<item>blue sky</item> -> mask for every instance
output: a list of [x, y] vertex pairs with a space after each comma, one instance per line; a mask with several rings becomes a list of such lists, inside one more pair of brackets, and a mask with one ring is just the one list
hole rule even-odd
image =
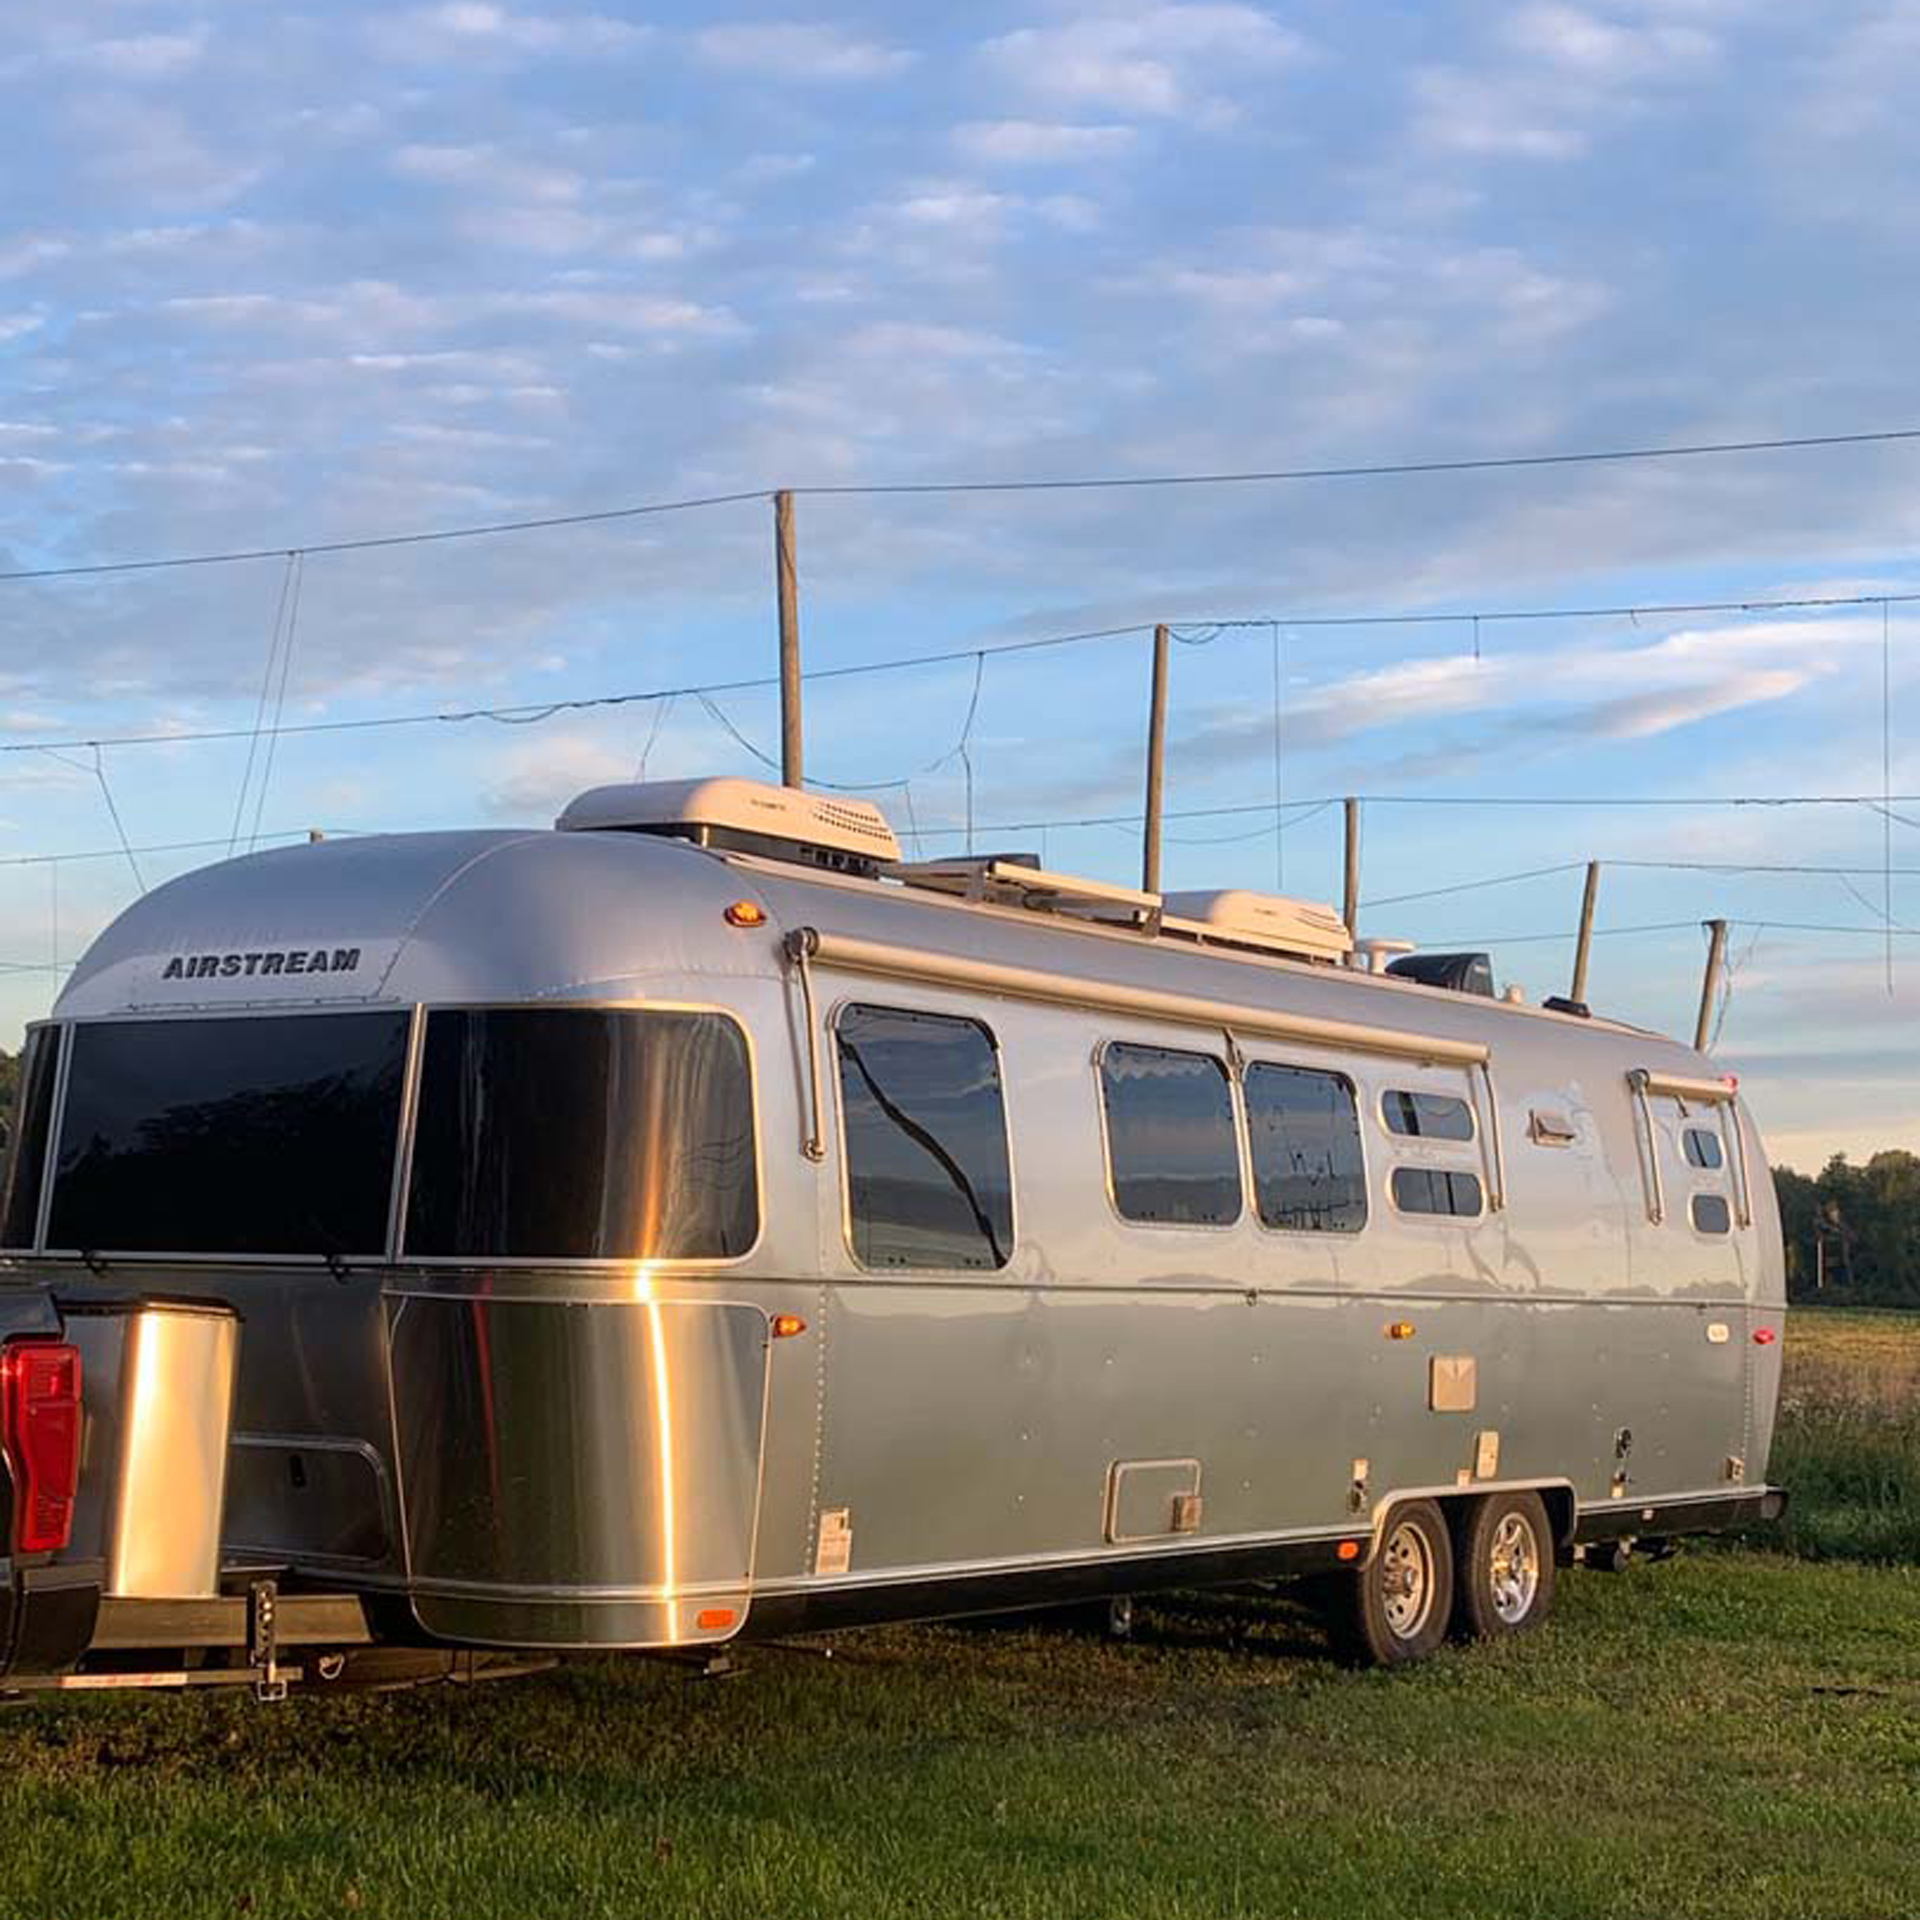
[[[0, 569], [334, 538], [783, 484], [1338, 464], [1913, 426], [1920, 12], [1896, 0], [1791, 8], [1722, 0], [1407, 6], [1059, 3], [801, 10], [82, 0], [11, 11], [0, 46]], [[1374, 628], [1278, 627], [1281, 842], [1265, 816], [1175, 822], [1168, 880], [1338, 892], [1338, 794], [1368, 793], [1365, 893], [1376, 900], [1586, 858], [1844, 866], [1838, 875], [1611, 870], [1600, 914], [1608, 935], [1593, 965], [1597, 1004], [1672, 1030], [1690, 1026], [1706, 914], [1738, 919], [1723, 1041], [1783, 1158], [1920, 1142], [1920, 939], [1901, 934], [1887, 992], [1880, 814], [1866, 807], [1721, 808], [1711, 796], [1876, 793], [1881, 783], [1881, 615], [1862, 609], [1483, 625]], [[802, 501], [805, 642], [818, 667], [1167, 617], [1198, 641], [1175, 652], [1171, 807], [1273, 803], [1275, 632], [1216, 619], [1915, 591], [1920, 446], [1645, 465], [1156, 493]], [[289, 721], [568, 698], [765, 672], [773, 643], [769, 515], [759, 502], [663, 519], [307, 561], [287, 690]], [[251, 724], [286, 568], [266, 563], [0, 588], [0, 744]], [[595, 780], [754, 766], [696, 701], [581, 716], [283, 739], [260, 816], [268, 831], [540, 820]], [[989, 661], [968, 746], [978, 823], [1074, 820], [1137, 806], [1146, 643], [1136, 638]], [[115, 845], [102, 785], [87, 755], [0, 754], [0, 1027], [8, 1041], [135, 883], [124, 858], [17, 863]], [[808, 709], [810, 771], [835, 782], [913, 780], [877, 797], [934, 852], [965, 813], [959, 739], [975, 673], [971, 662], [817, 688]], [[1564, 989], [1579, 874], [1380, 906], [1365, 930], [1475, 945], [1536, 994]], [[227, 838], [248, 758], [243, 742], [109, 749], [105, 782], [136, 844]], [[1891, 610], [1893, 791], [1920, 793], [1920, 608]], [[1128, 830], [1049, 826], [1048, 859], [1119, 879], [1138, 864]], [[755, 692], [721, 702], [733, 727], [771, 751], [773, 704]], [[1893, 827], [1894, 863], [1920, 870], [1920, 802]], [[1486, 796], [1685, 805], [1442, 806]], [[1920, 927], [1920, 879], [1897, 877], [1894, 920]], [[143, 854], [148, 883], [207, 856]]]

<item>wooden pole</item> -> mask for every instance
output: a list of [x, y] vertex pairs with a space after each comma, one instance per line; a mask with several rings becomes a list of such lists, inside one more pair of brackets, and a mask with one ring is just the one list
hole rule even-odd
[[1586, 875], [1569, 999], [1584, 1006], [1587, 1000], [1587, 983], [1601, 866], [1598, 861], [1587, 864]]
[[1160, 886], [1165, 737], [1170, 629], [1163, 623], [1154, 629], [1143, 843], [1142, 886], [1145, 891], [1159, 893]]
[[1695, 1051], [1707, 1051], [1714, 1009], [1725, 952], [1728, 923], [1723, 919], [1711, 919], [1705, 923], [1710, 933], [1709, 951], [1703, 980], [1694, 1040]]
[[1357, 916], [1359, 909], [1361, 804], [1357, 797], [1347, 797], [1344, 803], [1345, 819], [1345, 848], [1343, 918], [1350, 937], [1357, 939]]
[[792, 492], [780, 489], [774, 496], [777, 591], [779, 628], [782, 761], [782, 784], [797, 789], [804, 784], [803, 766], [800, 647], [794, 507]]

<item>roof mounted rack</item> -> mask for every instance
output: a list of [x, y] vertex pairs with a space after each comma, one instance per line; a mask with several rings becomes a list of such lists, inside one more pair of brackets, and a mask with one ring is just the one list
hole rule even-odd
[[1022, 907], [1077, 916], [1154, 932], [1162, 925], [1163, 901], [1160, 894], [1046, 870], [1033, 855], [1014, 853], [895, 863], [884, 869], [889, 876], [909, 886], [940, 892], [971, 901]]

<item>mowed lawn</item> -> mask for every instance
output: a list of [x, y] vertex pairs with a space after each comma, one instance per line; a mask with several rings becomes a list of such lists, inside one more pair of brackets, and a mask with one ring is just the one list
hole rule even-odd
[[[874, 1631], [818, 1651], [758, 1649], [735, 1678], [704, 1681], [649, 1663], [598, 1663], [468, 1691], [309, 1699], [272, 1710], [214, 1697], [99, 1700], [0, 1712], [0, 1915], [20, 1920], [118, 1914], [488, 1916], [605, 1915], [1380, 1916], [1892, 1916], [1920, 1912], [1920, 1567], [1715, 1547], [1618, 1575], [1566, 1573], [1553, 1623], [1522, 1644], [1452, 1651], [1403, 1675], [1352, 1673], [1331, 1663], [1310, 1612], [1272, 1594], [1189, 1596], [1143, 1608], [1135, 1640], [1114, 1644], [1069, 1623]], [[1814, 1359], [1865, 1324], [1800, 1317], [1789, 1362]], [[1881, 1355], [1896, 1371], [1920, 1333], [1897, 1319], [1883, 1328]]]

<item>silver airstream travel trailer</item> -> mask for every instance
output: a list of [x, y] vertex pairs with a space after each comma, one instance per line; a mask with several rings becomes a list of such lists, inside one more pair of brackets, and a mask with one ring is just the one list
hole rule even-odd
[[226, 861], [149, 892], [99, 937], [28, 1047], [0, 1287], [11, 1554], [1, 1586], [8, 1682], [349, 1672], [359, 1649], [682, 1649], [790, 1631], [1297, 1574], [1328, 1575], [1363, 1651], [1388, 1662], [1427, 1652], [1450, 1627], [1497, 1635], [1537, 1620], [1576, 1550], [1724, 1526], [1779, 1509], [1765, 1476], [1778, 1382], [1784, 1262], [1764, 1151], [1730, 1081], [1689, 1048], [1604, 1020], [1356, 970], [1337, 915], [1248, 894], [1158, 896], [1047, 873], [1022, 857], [907, 864], [873, 808], [729, 780], [589, 792], [548, 831], [457, 832], [331, 841]]

